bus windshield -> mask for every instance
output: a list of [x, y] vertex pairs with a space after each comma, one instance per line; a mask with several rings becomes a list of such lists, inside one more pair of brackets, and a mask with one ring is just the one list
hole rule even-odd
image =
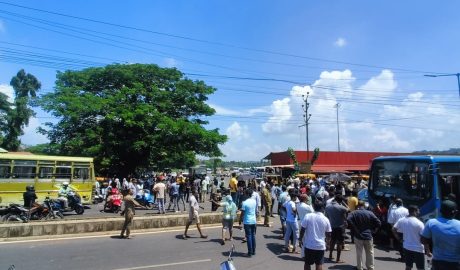
[[433, 175], [428, 172], [429, 163], [425, 162], [409, 160], [387, 160], [383, 161], [374, 161], [371, 173], [371, 178], [369, 187], [370, 195], [374, 197], [389, 197], [394, 195], [402, 199], [406, 205], [411, 204], [420, 205], [429, 200], [431, 197], [434, 179], [433, 181]]

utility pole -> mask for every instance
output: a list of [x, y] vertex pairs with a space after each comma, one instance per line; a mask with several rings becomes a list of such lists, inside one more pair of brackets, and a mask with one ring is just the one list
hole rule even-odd
[[439, 77], [452, 76], [456, 76], [457, 78], [457, 79], [459, 94], [460, 97], [460, 73], [455, 73], [451, 74], [441, 74], [437, 75], [429, 74], [424, 75], [424, 76], [429, 77]]
[[334, 107], [335, 109], [336, 107], [336, 112], [337, 128], [337, 138], [338, 152], [340, 152], [340, 140], [339, 123], [339, 111], [340, 103], [336, 103]]
[[306, 135], [307, 153], [307, 162], [311, 161], [310, 160], [309, 153], [309, 120], [311, 116], [312, 115], [308, 113], [309, 105], [308, 100], [309, 92], [307, 92], [307, 96], [303, 95], [302, 96], [304, 99], [305, 104], [303, 105], [302, 106], [304, 110], [305, 114], [304, 113], [306, 131]]

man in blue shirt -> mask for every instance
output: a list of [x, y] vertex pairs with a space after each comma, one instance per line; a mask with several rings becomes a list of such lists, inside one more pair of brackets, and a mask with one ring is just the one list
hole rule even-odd
[[423, 244], [428, 244], [432, 241], [433, 253], [433, 261], [432, 259], [433, 270], [445, 270], [449, 269], [456, 270], [460, 270], [460, 221], [453, 219], [457, 211], [457, 206], [455, 202], [448, 200], [442, 202], [440, 211], [441, 213], [441, 217], [428, 220], [421, 234], [421, 239]]
[[257, 204], [255, 200], [251, 197], [253, 192], [252, 189], [246, 189], [245, 194], [247, 198], [242, 204], [241, 210], [240, 221], [240, 225], [242, 220], [244, 225], [245, 235], [247, 240], [247, 244], [248, 250], [247, 256], [250, 257], [255, 254], [256, 242], [255, 238], [256, 230], [256, 212]]

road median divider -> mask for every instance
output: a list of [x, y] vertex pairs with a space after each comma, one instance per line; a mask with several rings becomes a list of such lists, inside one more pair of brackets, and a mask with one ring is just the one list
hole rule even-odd
[[[124, 217], [108, 217], [106, 218], [98, 218], [74, 220], [65, 220], [40, 222], [20, 223], [0, 223], [0, 238], [14, 238], [25, 237], [65, 235], [72, 235], [84, 233], [118, 231], [122, 228], [124, 221]], [[174, 214], [172, 215], [161, 215], [135, 216], [133, 221], [132, 230], [140, 230], [185, 226], [188, 221], [189, 214]], [[200, 214], [201, 224], [219, 224], [222, 220], [222, 212], [216, 213], [204, 213]]]

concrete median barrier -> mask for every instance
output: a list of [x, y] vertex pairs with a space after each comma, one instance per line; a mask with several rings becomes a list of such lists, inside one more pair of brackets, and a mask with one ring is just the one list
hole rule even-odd
[[[47, 221], [41, 222], [19, 223], [6, 223], [0, 224], [0, 238], [10, 238], [55, 235], [60, 235], [86, 233], [113, 231], [121, 230], [124, 221], [124, 217], [111, 217], [109, 218], [101, 218], [74, 220]], [[140, 230], [181, 226], [185, 226], [188, 220], [188, 215], [181, 214], [179, 215], [164, 215], [142, 216], [135, 216], [132, 230]], [[222, 217], [222, 213], [204, 213], [200, 215], [202, 224], [216, 224], [221, 223]]]

